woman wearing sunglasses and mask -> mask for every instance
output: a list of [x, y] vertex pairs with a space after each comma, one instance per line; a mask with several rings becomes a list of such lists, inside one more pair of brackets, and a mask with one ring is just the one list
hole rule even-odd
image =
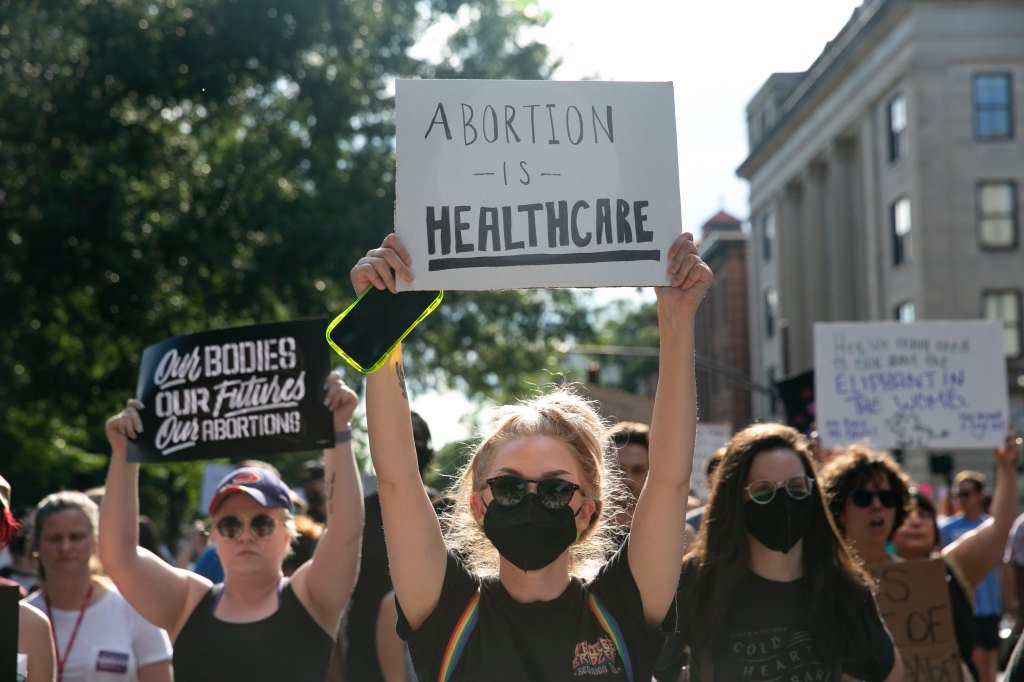
[[322, 535], [312, 558], [285, 579], [281, 568], [295, 534], [290, 489], [271, 471], [250, 466], [232, 471], [218, 485], [210, 503], [211, 537], [224, 570], [224, 582], [216, 586], [199, 575], [171, 566], [138, 545], [138, 464], [127, 462], [127, 442], [142, 430], [139, 401], [130, 400], [125, 410], [108, 420], [106, 430], [112, 453], [101, 517], [100, 555], [109, 574], [129, 602], [150, 621], [166, 629], [174, 644], [173, 668], [177, 679], [190, 681], [235, 680], [246, 682], [299, 680], [324, 681], [341, 614], [349, 599], [357, 571], [362, 522], [362, 494], [351, 447], [349, 421], [357, 403], [357, 395], [343, 383], [338, 373], [328, 375], [325, 404], [333, 413], [337, 445], [325, 452], [329, 530]]
[[[1015, 434], [1011, 434], [1004, 446], [996, 449], [997, 481], [992, 507], [993, 517], [980, 526], [939, 551], [934, 507], [929, 499], [910, 487], [910, 481], [898, 463], [886, 454], [861, 446], [850, 446], [822, 470], [822, 477], [826, 484], [832, 510], [851, 545], [867, 564], [942, 556], [946, 563], [947, 579], [960, 655], [972, 676], [978, 680], [978, 669], [972, 659], [976, 630], [965, 589], [970, 596], [992, 569], [1000, 565], [1009, 532], [1017, 512], [1018, 496], [1016, 481], [1016, 467], [1019, 445]], [[895, 544], [896, 557], [886, 552], [889, 539]]]
[[[637, 501], [629, 540], [608, 561], [599, 540], [610, 513], [609, 495], [617, 489], [613, 457], [604, 438], [605, 426], [588, 402], [564, 390], [504, 409], [479, 444], [458, 485], [448, 536], [444, 535], [419, 478], [400, 352], [396, 349], [383, 368], [367, 377], [367, 414], [371, 452], [377, 476], [390, 566], [399, 612], [398, 633], [407, 640], [418, 679], [435, 680], [648, 680], [666, 628], [671, 626], [695, 436], [694, 316], [713, 276], [700, 258], [690, 235], [681, 235], [667, 253], [670, 286], [657, 288], [661, 348], [660, 377], [650, 432], [649, 475]], [[394, 233], [357, 263], [350, 274], [357, 294], [370, 286], [395, 290], [395, 275], [412, 282], [414, 262]]]
[[691, 680], [697, 682], [792, 679], [840, 682], [844, 675], [871, 682], [902, 680], [903, 666], [874, 601], [871, 579], [851, 555], [834, 524], [817, 481], [811, 452], [805, 438], [789, 426], [768, 423], [752, 425], [732, 436], [717, 470], [696, 547], [685, 558], [680, 582], [679, 629], [666, 654], [690, 650]]

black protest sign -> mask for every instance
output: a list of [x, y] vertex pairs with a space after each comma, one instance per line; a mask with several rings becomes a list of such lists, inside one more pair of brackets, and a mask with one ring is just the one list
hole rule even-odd
[[892, 634], [904, 662], [905, 678], [908, 682], [959, 682], [961, 678], [961, 666], [956, 641], [952, 610], [945, 576], [946, 572], [944, 559], [938, 558], [868, 566], [878, 583], [877, 600], [880, 612]]
[[171, 338], [144, 350], [136, 394], [146, 407], [140, 412], [144, 430], [129, 446], [129, 460], [141, 462], [162, 462], [207, 459], [221, 457], [257, 457], [292, 451], [319, 449], [333, 445], [333, 420], [323, 403], [325, 380], [330, 370], [330, 356], [322, 338], [326, 320], [317, 319], [224, 329]]

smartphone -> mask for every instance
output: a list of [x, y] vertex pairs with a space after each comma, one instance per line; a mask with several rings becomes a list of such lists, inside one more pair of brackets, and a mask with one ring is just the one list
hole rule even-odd
[[443, 298], [443, 291], [411, 291], [394, 293], [371, 286], [329, 324], [326, 333], [328, 343], [353, 369], [364, 374], [371, 373], [383, 366], [391, 352], [418, 324], [437, 308]]

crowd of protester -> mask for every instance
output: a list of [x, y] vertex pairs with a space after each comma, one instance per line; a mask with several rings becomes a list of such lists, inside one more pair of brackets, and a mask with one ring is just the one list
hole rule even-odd
[[[707, 491], [689, 490], [697, 407], [693, 362], [693, 318], [712, 277], [687, 234], [669, 252], [671, 286], [659, 288], [660, 378], [651, 425], [625, 421], [609, 426], [590, 402], [566, 387], [499, 409], [452, 488], [442, 493], [422, 483], [433, 453], [429, 427], [409, 406], [400, 348], [367, 382], [365, 395], [370, 452], [377, 478], [376, 490], [364, 498], [351, 444], [351, 417], [359, 399], [336, 372], [327, 377], [325, 404], [333, 415], [336, 445], [303, 465], [293, 489], [267, 461], [242, 461], [216, 485], [205, 519], [196, 519], [178, 547], [166, 547], [152, 522], [139, 514], [138, 465], [126, 460], [127, 443], [142, 431], [141, 404], [132, 399], [105, 423], [112, 458], [104, 489], [59, 491], [14, 514], [12, 486], [0, 477], [0, 543], [6, 547], [0, 583], [20, 592], [18, 652], [29, 682], [104, 680], [317, 680], [408, 682], [414, 680], [634, 680], [683, 681], [806, 679], [903, 680], [902, 658], [876, 602], [878, 585], [869, 568], [920, 559], [942, 560], [964, 680], [995, 682], [1000, 669], [1024, 676], [1024, 653], [1008, 651], [1024, 623], [1024, 516], [1018, 514], [1018, 439], [1013, 432], [994, 454], [995, 489], [979, 471], [959, 472], [943, 500], [911, 479], [893, 456], [861, 444], [824, 451], [813, 437], [781, 424], [758, 423], [740, 430], [706, 461]], [[353, 288], [395, 288], [395, 278], [412, 279], [408, 252], [394, 234], [351, 269]]]

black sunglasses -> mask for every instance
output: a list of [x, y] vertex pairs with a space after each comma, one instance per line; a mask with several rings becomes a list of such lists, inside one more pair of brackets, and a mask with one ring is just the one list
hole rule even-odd
[[866, 508], [870, 506], [874, 497], [877, 497], [882, 506], [888, 508], [896, 508], [898, 501], [898, 497], [895, 491], [887, 490], [875, 491], [857, 490], [850, 494], [850, 498], [854, 505], [862, 508]]
[[557, 478], [549, 478], [541, 480], [532, 480], [513, 475], [504, 475], [485, 480], [496, 502], [503, 507], [513, 507], [523, 502], [528, 494], [528, 487], [530, 483], [536, 484], [536, 494], [543, 506], [549, 509], [559, 509], [568, 505], [576, 491], [580, 489], [579, 485]]
[[789, 497], [795, 500], [805, 499], [810, 495], [813, 488], [814, 480], [805, 475], [798, 475], [782, 481], [773, 481], [765, 479], [755, 480], [743, 488], [748, 494], [751, 500], [757, 504], [768, 504], [775, 498], [777, 490], [781, 488], [785, 490]]
[[[240, 536], [246, 527], [246, 521], [234, 516], [225, 516], [216, 522], [215, 526], [219, 534], [228, 539], [234, 539]], [[260, 514], [251, 519], [248, 524], [257, 538], [266, 538], [273, 534], [276, 527], [276, 522], [274, 518], [265, 514]]]

